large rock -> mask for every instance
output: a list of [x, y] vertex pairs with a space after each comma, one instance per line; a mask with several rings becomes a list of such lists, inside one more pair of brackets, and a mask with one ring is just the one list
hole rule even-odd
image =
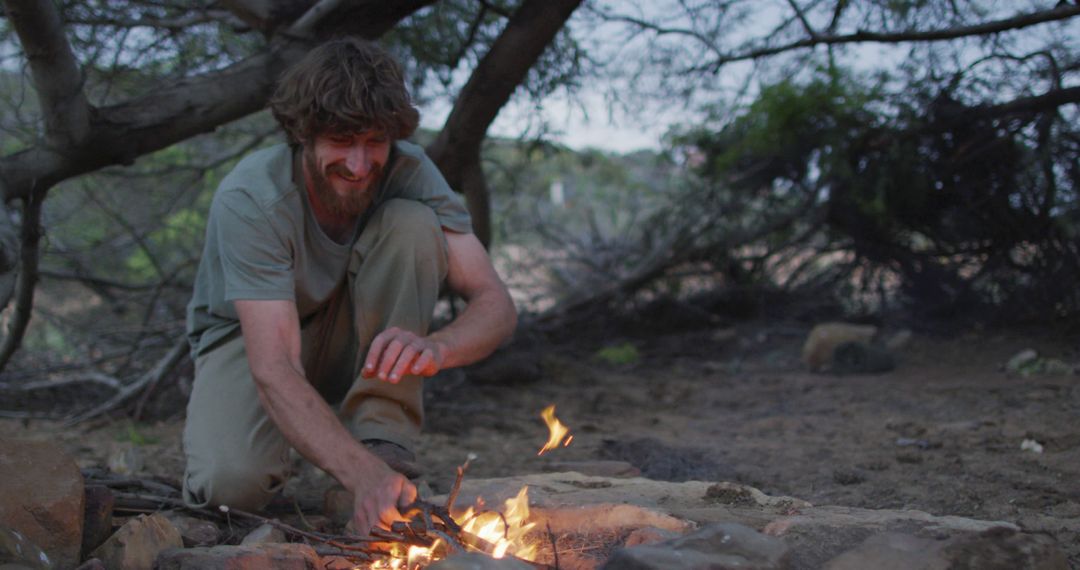
[[99, 547], [92, 552], [92, 556], [103, 561], [110, 570], [153, 570], [156, 557], [164, 550], [183, 547], [183, 541], [180, 532], [164, 515], [156, 514], [142, 515], [127, 522]]
[[731, 523], [714, 523], [695, 532], [666, 542], [620, 549], [610, 559], [604, 567], [611, 570], [664, 570], [677, 568], [685, 570], [780, 570], [788, 568], [789, 549], [782, 540], [765, 535], [745, 526]]
[[[1045, 570], [1061, 568], [1062, 550], [1046, 536], [1020, 532], [1018, 525], [1005, 521], [985, 521], [953, 516], [937, 516], [914, 510], [876, 510], [834, 506], [815, 507], [808, 502], [789, 497], [769, 496], [752, 487], [733, 483], [692, 481], [675, 483], [636, 478], [587, 477], [577, 473], [549, 473], [498, 479], [465, 479], [457, 504], [463, 508], [482, 496], [489, 509], [516, 495], [523, 485], [529, 486], [530, 510], [540, 530], [549, 523], [557, 536], [565, 533], [594, 536], [583, 541], [598, 544], [613, 536], [629, 537], [636, 528], [653, 527], [683, 534], [696, 525], [715, 523], [737, 523], [783, 541], [788, 547], [791, 568], [820, 568], [857, 548], [871, 548], [883, 553], [863, 568], [888, 568], [875, 561], [889, 559], [888, 547], [900, 553], [911, 543], [914, 550], [932, 551], [918, 540], [932, 540], [943, 549], [941, 555], [958, 569], [980, 568], [979, 563], [962, 560], [961, 554], [993, 553], [991, 560], [1010, 560], [1016, 570]], [[867, 538], [883, 535], [908, 537], [883, 543], [867, 542]], [[440, 504], [438, 496], [431, 501]]]
[[220, 530], [217, 525], [210, 521], [186, 515], [176, 511], [167, 511], [162, 514], [175, 526], [180, 533], [185, 547], [213, 546], [217, 544], [221, 534]]
[[73, 460], [55, 443], [30, 441], [0, 440], [0, 520], [5, 525], [19, 532], [28, 540], [42, 549], [56, 568], [73, 568], [79, 564], [84, 512], [84, 484], [82, 475]]
[[173, 549], [162, 552], [157, 559], [156, 570], [261, 570], [265, 569], [284, 570], [321, 570], [320, 559], [310, 546], [302, 544], [263, 544], [246, 546], [220, 546], [207, 548]]

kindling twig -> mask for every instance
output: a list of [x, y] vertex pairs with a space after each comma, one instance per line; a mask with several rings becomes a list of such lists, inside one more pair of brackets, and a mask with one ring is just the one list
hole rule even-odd
[[555, 537], [552, 531], [551, 526], [549, 521], [546, 524], [547, 535], [552, 547], [554, 562], [555, 570], [560, 570], [558, 551]]
[[455, 482], [448, 496], [445, 506], [447, 512], [451, 511], [460, 491], [463, 480], [464, 474], [471, 462], [472, 456], [470, 455], [462, 465], [457, 467], [456, 472], [457, 470]]

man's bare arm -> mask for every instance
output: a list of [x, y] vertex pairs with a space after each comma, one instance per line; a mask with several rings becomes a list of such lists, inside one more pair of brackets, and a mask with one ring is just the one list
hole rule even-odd
[[235, 301], [241, 325], [248, 359], [262, 406], [286, 439], [307, 459], [330, 474], [355, 496], [354, 523], [358, 532], [364, 533], [377, 524], [387, 525], [402, 518], [397, 509], [413, 501], [416, 495], [415, 487], [401, 475], [393, 471], [353, 439], [326, 402], [310, 384], [304, 374], [301, 362], [299, 321], [294, 304], [289, 301]]
[[506, 287], [496, 272], [487, 253], [475, 235], [444, 231], [447, 240], [449, 265], [447, 278], [449, 286], [466, 300], [466, 309], [449, 325], [426, 337], [421, 337], [408, 331], [392, 328], [377, 335], [370, 347], [363, 371], [364, 375], [395, 383], [408, 373], [430, 376], [442, 369], [466, 365], [481, 359], [493, 352], [513, 331], [517, 322], [517, 314]]

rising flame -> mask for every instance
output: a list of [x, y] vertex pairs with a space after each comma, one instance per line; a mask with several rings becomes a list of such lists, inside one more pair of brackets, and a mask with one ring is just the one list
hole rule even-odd
[[[491, 511], [476, 511], [483, 506], [470, 507], [462, 513], [455, 514], [454, 519], [462, 522], [462, 539], [467, 546], [481, 549], [482, 545], [491, 549], [490, 555], [494, 558], [502, 558], [509, 554], [525, 560], [535, 560], [538, 553], [538, 544], [527, 540], [527, 536], [537, 524], [528, 522], [529, 514], [527, 486], [523, 486], [516, 496], [505, 501], [502, 513]], [[437, 540], [431, 547], [408, 546], [394, 545], [390, 560], [373, 563], [365, 568], [372, 570], [415, 570], [426, 567], [444, 556], [446, 546]], [[470, 534], [484, 541], [469, 541]], [[482, 500], [478, 500], [478, 505], [482, 505]]]
[[569, 434], [569, 429], [556, 418], [554, 414], [555, 410], [555, 405], [550, 405], [541, 412], [541, 416], [548, 428], [550, 433], [548, 441], [540, 450], [537, 455], [541, 455], [553, 449], [557, 448], [561, 443], [564, 447], [569, 445], [572, 440], [573, 436]]

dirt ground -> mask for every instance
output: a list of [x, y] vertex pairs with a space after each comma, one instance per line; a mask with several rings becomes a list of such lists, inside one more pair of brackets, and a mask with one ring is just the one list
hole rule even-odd
[[[746, 321], [734, 326], [638, 337], [619, 333], [530, 343], [518, 353], [520, 371], [510, 364], [496, 380], [459, 373], [446, 374], [429, 382], [427, 433], [419, 450], [433, 491], [447, 491], [455, 469], [469, 453], [476, 455], [468, 476], [480, 478], [542, 471], [559, 461], [618, 459], [634, 463], [651, 479], [733, 481], [755, 486], [767, 493], [790, 495], [818, 505], [843, 505], [879, 509], [915, 509], [937, 514], [1016, 522], [1027, 530], [1052, 534], [1066, 551], [1073, 569], [1080, 569], [1080, 379], [1077, 374], [1020, 377], [1007, 374], [1002, 366], [1012, 355], [1025, 348], [1080, 365], [1080, 339], [1031, 329], [940, 334], [917, 333], [899, 356], [897, 370], [883, 374], [838, 376], [805, 372], [798, 361], [807, 326]], [[104, 423], [66, 431], [49, 422], [2, 420], [0, 428], [6, 435], [59, 438], [84, 466], [106, 464], [110, 455], [134, 447], [149, 473], [177, 480], [183, 467], [179, 444], [180, 417], [152, 424]], [[548, 436], [538, 414], [549, 403], [575, 436], [571, 445], [537, 458], [537, 451]], [[601, 348], [634, 345], [640, 356], [613, 365], [595, 356]], [[1020, 449], [1027, 438], [1044, 446], [1041, 453]]]

